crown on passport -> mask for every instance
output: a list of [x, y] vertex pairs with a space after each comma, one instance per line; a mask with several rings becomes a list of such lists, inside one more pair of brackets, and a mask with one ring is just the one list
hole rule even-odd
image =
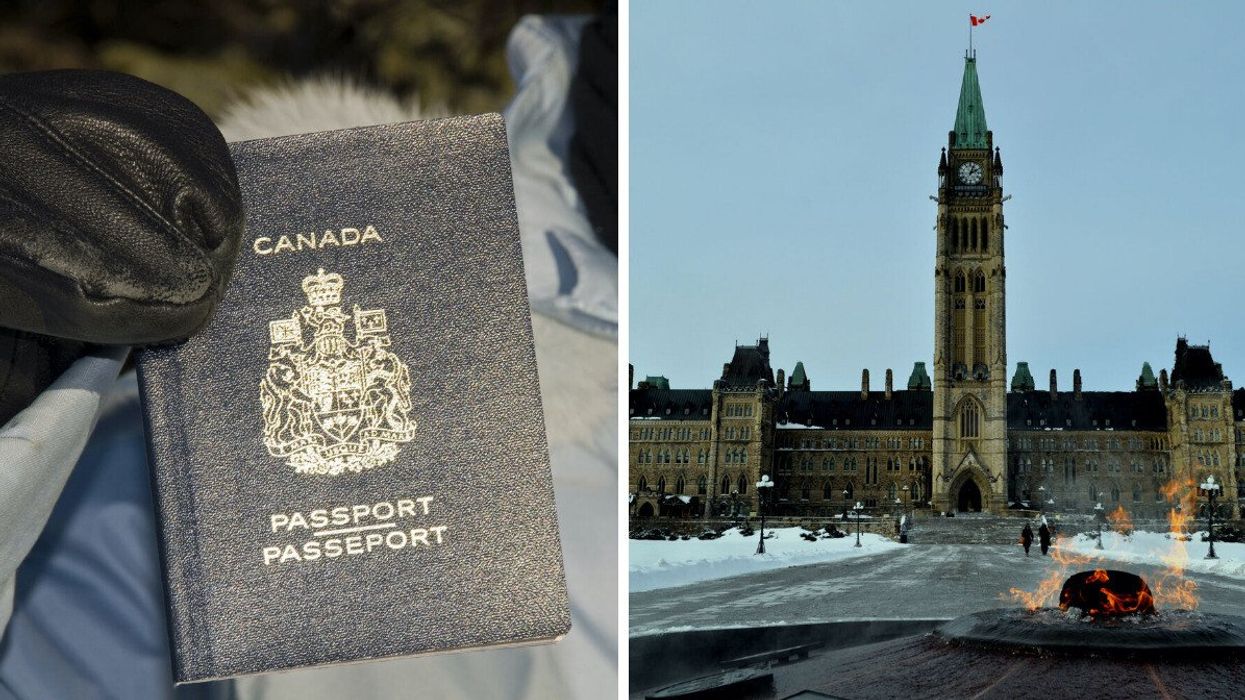
[[342, 276], [336, 273], [327, 273], [321, 267], [315, 275], [309, 275], [302, 280], [302, 287], [310, 305], [320, 307], [341, 304], [341, 294], [344, 283]]

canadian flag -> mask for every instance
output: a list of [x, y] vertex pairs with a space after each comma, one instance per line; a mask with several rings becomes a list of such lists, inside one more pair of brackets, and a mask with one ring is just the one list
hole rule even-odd
[[984, 23], [990, 18], [990, 15], [986, 15], [980, 17], [970, 14], [970, 22], [973, 27], [977, 26]]

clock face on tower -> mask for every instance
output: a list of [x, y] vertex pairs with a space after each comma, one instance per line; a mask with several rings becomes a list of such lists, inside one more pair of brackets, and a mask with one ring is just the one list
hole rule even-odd
[[962, 164], [958, 171], [959, 177], [961, 182], [968, 185], [975, 185], [981, 182], [982, 178], [982, 167], [976, 162], [969, 161]]

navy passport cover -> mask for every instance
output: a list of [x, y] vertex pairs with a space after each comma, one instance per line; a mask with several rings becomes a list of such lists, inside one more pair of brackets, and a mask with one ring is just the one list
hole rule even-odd
[[210, 323], [182, 346], [142, 351], [137, 360], [157, 502], [175, 677], [178, 683], [315, 665], [557, 639], [570, 625], [504, 127], [495, 115], [330, 132], [234, 144], [233, 150], [247, 210], [247, 233], [227, 293]]

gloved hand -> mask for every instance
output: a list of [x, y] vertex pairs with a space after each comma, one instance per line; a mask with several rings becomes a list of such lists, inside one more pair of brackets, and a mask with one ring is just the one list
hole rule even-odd
[[223, 138], [207, 116], [184, 97], [140, 79], [118, 73], [66, 70], [0, 76], [0, 225], [0, 377], [0, 422], [7, 422], [92, 344], [141, 345], [183, 340], [206, 322], [228, 282], [244, 222], [236, 174]]
[[131, 76], [105, 72], [57, 71], [0, 76], [0, 247], [0, 466], [0, 634], [8, 622], [15, 591], [15, 571], [36, 541], [89, 435], [104, 395], [114, 383], [126, 346], [172, 342], [186, 338], [207, 322], [228, 281], [243, 229], [242, 204], [235, 171], [223, 138], [207, 116], [181, 96]]

